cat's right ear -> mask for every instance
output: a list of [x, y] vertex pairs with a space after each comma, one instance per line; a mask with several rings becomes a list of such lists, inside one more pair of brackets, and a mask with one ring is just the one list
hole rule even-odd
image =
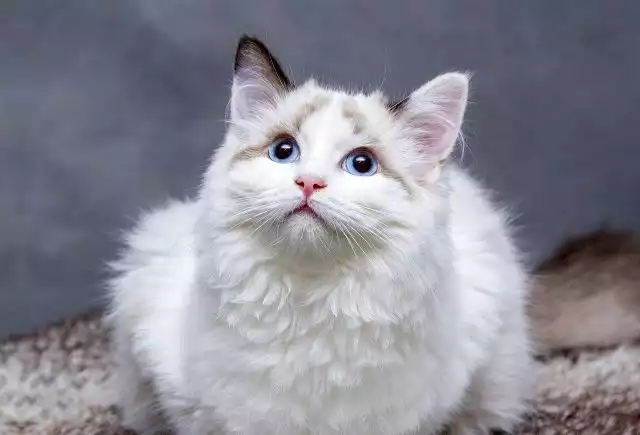
[[452, 72], [440, 75], [414, 91], [408, 98], [389, 107], [390, 111], [395, 114], [405, 133], [415, 144], [416, 156], [418, 160], [428, 162], [436, 162], [448, 157], [456, 143], [467, 103], [469, 83], [469, 74]]
[[234, 75], [230, 105], [230, 115], [232, 121], [247, 121], [259, 115], [260, 111], [276, 105], [278, 101], [285, 93], [293, 88], [293, 84], [287, 77], [278, 62], [261, 41], [253, 37], [244, 35], [239, 39], [235, 58]]

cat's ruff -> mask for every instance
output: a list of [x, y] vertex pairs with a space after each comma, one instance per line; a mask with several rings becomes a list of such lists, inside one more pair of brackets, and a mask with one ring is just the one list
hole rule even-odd
[[[447, 424], [454, 434], [484, 433], [490, 429], [510, 430], [524, 412], [532, 381], [526, 315], [527, 281], [507, 230], [506, 216], [493, 205], [480, 185], [453, 164], [440, 165], [455, 145], [466, 104], [468, 81], [464, 74], [446, 73], [416, 90], [405, 101], [391, 106], [379, 92], [367, 95], [327, 89], [311, 81], [295, 87], [261, 42], [244, 37], [238, 47], [227, 134], [205, 175], [198, 199], [173, 203], [145, 215], [128, 237], [126, 250], [114, 266], [117, 274], [111, 282], [112, 308], [110, 316], [123, 385], [122, 398], [126, 422], [143, 433], [153, 433], [163, 426], [173, 426], [179, 434], [306, 435], [366, 435], [435, 434]], [[304, 190], [304, 202], [320, 217], [291, 212], [300, 205]]]

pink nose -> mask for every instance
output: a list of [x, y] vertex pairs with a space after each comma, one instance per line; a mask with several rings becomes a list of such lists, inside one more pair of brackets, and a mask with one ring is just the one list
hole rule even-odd
[[302, 189], [305, 198], [309, 198], [315, 190], [325, 188], [327, 183], [320, 177], [306, 176], [299, 176], [295, 179], [295, 183]]

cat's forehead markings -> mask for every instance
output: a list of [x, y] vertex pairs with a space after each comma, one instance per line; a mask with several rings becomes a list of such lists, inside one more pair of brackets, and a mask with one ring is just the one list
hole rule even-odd
[[353, 126], [353, 132], [357, 135], [362, 133], [366, 128], [367, 123], [366, 116], [359, 110], [356, 100], [355, 102], [351, 97], [342, 102], [342, 113], [345, 118], [350, 121]]
[[293, 124], [296, 131], [300, 130], [303, 123], [308, 118], [314, 113], [318, 111], [329, 104], [331, 100], [330, 96], [326, 95], [317, 95], [310, 101], [305, 103], [299, 110], [299, 112], [296, 117]]
[[380, 134], [375, 125], [363, 110], [357, 99], [350, 97], [342, 101], [342, 115], [352, 126], [352, 133], [360, 139], [363, 146], [374, 147], [380, 144]]

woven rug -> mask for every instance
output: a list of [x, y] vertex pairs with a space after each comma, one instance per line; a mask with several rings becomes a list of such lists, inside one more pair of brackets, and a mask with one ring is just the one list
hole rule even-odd
[[[108, 356], [108, 339], [99, 315], [91, 314], [49, 327], [31, 335], [12, 339], [0, 344], [0, 434], [126, 434], [125, 430], [120, 427], [115, 395], [111, 387], [113, 368]], [[538, 363], [537, 368], [540, 372], [535, 409], [519, 430], [519, 434], [640, 434], [640, 347], [631, 347], [558, 355]]]

